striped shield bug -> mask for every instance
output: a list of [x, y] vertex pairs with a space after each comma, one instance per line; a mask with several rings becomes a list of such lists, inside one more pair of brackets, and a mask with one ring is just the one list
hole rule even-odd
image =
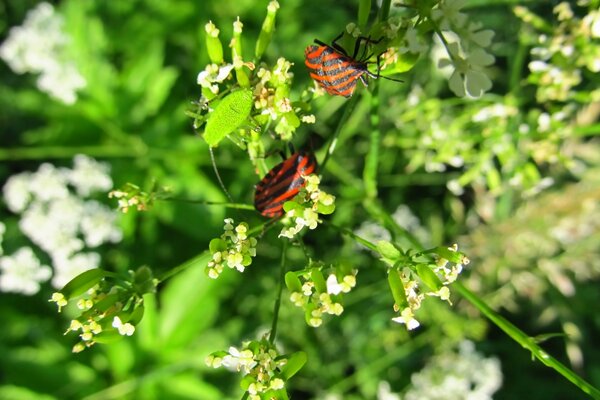
[[[367, 76], [375, 79], [381, 77], [380, 72], [380, 58], [383, 53], [377, 55], [377, 73], [369, 72], [367, 60], [371, 58], [374, 54], [367, 54], [369, 44], [378, 44], [381, 40], [373, 40], [367, 37], [360, 37], [356, 40], [353, 55], [349, 56], [347, 52], [336, 42], [342, 37], [343, 32], [333, 40], [332, 45], [328, 45], [316, 39], [315, 40], [316, 45], [309, 45], [305, 51], [305, 64], [309, 70], [310, 75], [328, 94], [343, 96], [347, 98], [351, 97], [356, 87], [358, 79], [366, 86], [368, 86]], [[363, 50], [361, 56], [357, 58], [362, 43], [364, 43]], [[382, 77], [390, 80], [397, 81], [399, 80], [386, 77]]]
[[291, 200], [305, 185], [305, 179], [301, 176], [306, 176], [316, 171], [317, 163], [313, 154], [301, 151], [293, 154], [285, 160], [271, 169], [256, 186], [254, 202], [255, 207], [263, 216], [272, 218], [281, 216], [284, 212], [283, 208], [283, 204], [287, 201]]

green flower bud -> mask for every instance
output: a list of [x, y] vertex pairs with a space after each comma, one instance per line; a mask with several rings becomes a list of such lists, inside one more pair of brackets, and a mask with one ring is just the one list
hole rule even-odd
[[244, 69], [244, 65], [242, 55], [242, 43], [241, 36], [243, 24], [238, 18], [233, 24], [234, 31], [233, 38], [230, 44], [232, 51], [232, 58], [238, 84], [242, 87], [246, 88], [250, 87], [250, 82], [247, 74]]
[[221, 42], [218, 37], [220, 32], [210, 20], [205, 26], [206, 36], [205, 34], [207, 52], [212, 63], [219, 65], [223, 63], [223, 47]]
[[274, 28], [276, 14], [279, 7], [279, 3], [275, 0], [274, 0], [269, 3], [267, 10], [267, 15], [263, 23], [262, 27], [255, 49], [255, 56], [258, 61], [261, 58], [269, 44], [271, 40]]

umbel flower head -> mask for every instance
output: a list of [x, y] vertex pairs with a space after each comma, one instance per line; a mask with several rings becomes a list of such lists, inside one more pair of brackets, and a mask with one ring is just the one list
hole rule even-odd
[[302, 271], [296, 272], [288, 272], [285, 277], [286, 286], [290, 292], [290, 301], [296, 306], [304, 309], [306, 323], [313, 327], [317, 327], [321, 325], [323, 321], [322, 316], [326, 314], [340, 316], [344, 310], [342, 303], [343, 294], [350, 292], [352, 288], [356, 285], [356, 275], [357, 271], [353, 271], [344, 265], [339, 266], [337, 269], [331, 272], [326, 281], [322, 271], [324, 266], [320, 263], [315, 262], [311, 262], [308, 268]]
[[312, 230], [318, 226], [319, 220], [319, 214], [330, 214], [334, 212], [335, 208], [335, 196], [329, 194], [319, 188], [320, 183], [320, 179], [316, 174], [312, 174], [306, 177], [302, 177], [306, 180], [306, 184], [292, 200], [285, 203], [283, 207], [286, 212], [286, 217], [290, 218], [294, 221], [294, 225], [285, 228], [280, 232], [279, 237], [286, 237], [291, 239], [306, 227]]
[[[455, 281], [465, 265], [469, 264], [469, 259], [463, 254], [459, 252], [456, 244], [448, 248], [439, 247], [419, 253], [412, 254], [408, 252], [404, 253], [390, 242], [382, 241], [377, 244], [377, 249], [381, 255], [381, 259], [391, 267], [388, 271], [388, 283], [394, 299], [394, 311], [399, 313], [399, 316], [392, 318], [393, 321], [405, 325], [410, 330], [417, 328], [420, 324], [413, 313], [420, 308], [423, 301], [428, 297], [437, 297], [450, 303], [450, 295], [449, 284]], [[434, 254], [438, 260], [433, 262], [426, 255]]]
[[125, 279], [112, 279], [116, 275], [100, 269], [89, 270], [79, 275], [72, 280], [59, 292], [54, 293], [49, 301], [57, 304], [59, 312], [71, 302], [80, 310], [79, 316], [72, 320], [65, 334], [72, 332], [78, 333], [80, 340], [73, 348], [73, 352], [77, 353], [97, 343], [105, 343], [114, 341], [120, 337], [133, 335], [136, 326], [143, 317], [144, 307], [142, 295], [155, 291], [156, 282], [149, 268], [141, 267], [135, 272], [131, 271]]
[[207, 265], [206, 271], [209, 277], [215, 279], [219, 277], [225, 267], [237, 270], [242, 273], [252, 262], [252, 258], [256, 256], [256, 248], [257, 242], [256, 238], [248, 236], [249, 227], [247, 223], [243, 222], [234, 227], [234, 220], [230, 218], [225, 219], [224, 232], [221, 236], [210, 241], [209, 248], [212, 254], [212, 258]]
[[302, 352], [297, 352], [290, 355], [281, 355], [272, 343], [264, 339], [259, 341], [248, 341], [243, 343], [241, 349], [231, 347], [226, 351], [218, 351], [208, 355], [205, 361], [208, 366], [215, 368], [224, 367], [232, 371], [241, 372], [244, 376], [241, 382], [241, 386], [248, 394], [251, 400], [279, 398], [288, 398], [285, 389], [285, 382], [301, 369], [306, 361], [306, 354]]

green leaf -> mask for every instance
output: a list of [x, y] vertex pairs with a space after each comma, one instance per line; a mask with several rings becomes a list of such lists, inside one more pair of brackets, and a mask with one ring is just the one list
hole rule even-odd
[[393, 296], [395, 302], [398, 307], [402, 309], [408, 305], [406, 295], [403, 284], [400, 278], [398, 271], [394, 269], [390, 269], [388, 272], [388, 283]]
[[316, 289], [318, 293], [326, 293], [327, 289], [326, 282], [322, 273], [320, 269], [314, 268], [311, 271], [311, 278], [315, 284], [315, 289]]
[[88, 290], [94, 286], [102, 279], [107, 275], [107, 272], [101, 269], [95, 268], [86, 271], [80, 274], [67, 283], [60, 292], [64, 295], [67, 300], [78, 296], [84, 293]]
[[377, 249], [381, 256], [392, 261], [398, 260], [401, 256], [400, 252], [391, 242], [387, 241], [380, 241], [376, 243]]
[[125, 321], [135, 325], [136, 325], [141, 321], [144, 314], [145, 308], [143, 304], [139, 304], [134, 310], [131, 314], [128, 321]]
[[122, 339], [123, 339], [123, 336], [119, 334], [117, 329], [111, 329], [113, 328], [109, 329], [106, 329], [96, 335], [94, 335], [94, 340], [99, 343], [113, 343]]
[[209, 117], [204, 134], [204, 138], [211, 147], [216, 147], [223, 138], [231, 133], [245, 122], [250, 114], [252, 106], [252, 90], [248, 89], [243, 89], [231, 93], [221, 100]]
[[209, 245], [209, 249], [212, 254], [219, 252], [221, 252], [227, 250], [227, 244], [223, 239], [219, 238], [215, 238], [210, 241]]
[[285, 380], [289, 380], [292, 377], [304, 366], [307, 361], [307, 354], [302, 351], [298, 351], [300, 352], [293, 353], [288, 359], [287, 363], [283, 367], [281, 371], [282, 375], [284, 376]]
[[416, 267], [417, 273], [421, 280], [431, 289], [437, 291], [443, 286], [442, 282], [429, 265], [425, 264], [418, 264]]
[[302, 292], [302, 285], [296, 273], [291, 271], [285, 274], [285, 280], [286, 286], [290, 292]]
[[335, 204], [327, 205], [323, 205], [322, 203], [318, 203], [317, 206], [317, 212], [320, 214], [327, 215], [332, 214], [335, 210]]
[[457, 251], [451, 250], [446, 247], [440, 246], [435, 248], [434, 248], [433, 252], [439, 256], [453, 263], [460, 264], [464, 263], [465, 259], [465, 254]]

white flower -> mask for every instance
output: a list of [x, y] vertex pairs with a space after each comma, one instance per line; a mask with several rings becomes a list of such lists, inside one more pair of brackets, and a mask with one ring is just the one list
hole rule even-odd
[[213, 83], [219, 83], [225, 80], [230, 74], [234, 67], [233, 64], [227, 64], [220, 67], [215, 64], [208, 64], [205, 69], [199, 73], [197, 79], [197, 83], [203, 87], [210, 89], [214, 94], [217, 94], [219, 90], [218, 85]]
[[330, 274], [326, 282], [327, 288], [327, 293], [330, 294], [336, 295], [342, 292], [342, 285], [338, 283], [336, 276], [334, 274]]
[[107, 192], [112, 188], [113, 183], [109, 173], [110, 168], [108, 164], [99, 162], [92, 158], [81, 154], [74, 156], [74, 167], [66, 174], [69, 182], [76, 190], [79, 196], [88, 196], [94, 192]]
[[50, 277], [52, 273], [51, 268], [45, 265], [41, 265], [40, 261], [36, 256], [31, 248], [27, 247], [22, 247], [10, 256], [4, 256], [0, 257], [0, 290], [7, 292], [14, 292], [28, 295], [32, 295], [38, 292], [40, 288], [40, 283], [47, 281]]
[[486, 358], [475, 351], [473, 343], [466, 341], [460, 344], [459, 352], [447, 352], [434, 357], [429, 361], [425, 368], [411, 376], [411, 386], [405, 393], [403, 399], [408, 400], [433, 399], [468, 399], [491, 400], [495, 392], [502, 386], [502, 375], [499, 361], [495, 358]]
[[86, 86], [86, 81], [77, 69], [72, 60], [68, 60], [68, 46], [70, 39], [63, 31], [63, 19], [49, 3], [41, 3], [29, 12], [22, 26], [12, 28], [7, 39], [0, 47], [0, 55], [9, 65], [13, 71], [20, 74], [28, 72], [41, 74], [37, 83], [39, 89], [66, 104], [72, 104], [77, 100], [76, 92]]
[[55, 199], [61, 199], [65, 198], [69, 195], [69, 191], [67, 185], [68, 182], [65, 170], [54, 167], [54, 165], [48, 163], [44, 163], [39, 167], [37, 172], [30, 175], [29, 187], [33, 197], [38, 200], [43, 201], [47, 201]]
[[117, 329], [120, 335], [127, 336], [132, 336], [135, 330], [135, 326], [129, 323], [122, 323], [122, 322], [119, 317], [115, 316], [113, 320], [112, 326]]
[[440, 69], [450, 65], [454, 69], [449, 79], [449, 87], [458, 97], [463, 97], [467, 94], [472, 97], [476, 98], [481, 96], [492, 87], [492, 83], [488, 76], [484, 73], [484, 68], [493, 64], [495, 60], [494, 57], [480, 48], [473, 49], [470, 53], [466, 54], [461, 50], [458, 43], [448, 43], [448, 48], [453, 57], [447, 58], [442, 58], [439, 63]]
[[418, 31], [412, 26], [408, 27], [404, 39], [407, 45], [399, 47], [399, 52], [402, 54], [409, 52], [415, 54], [419, 54], [423, 53], [427, 51], [428, 47], [423, 37], [419, 35]]
[[0, 222], [0, 256], [3, 255], [3, 250], [2, 243], [4, 234], [6, 230], [4, 223]]
[[466, 5], [466, 0], [442, 0], [439, 4], [437, 9], [432, 10], [432, 16], [435, 20], [439, 20], [440, 29], [447, 29], [451, 26], [460, 27], [464, 26], [468, 19], [467, 15], [459, 11]]
[[116, 224], [118, 214], [106, 206], [96, 201], [91, 200], [84, 203], [83, 208], [82, 217], [80, 221], [80, 230], [84, 237], [85, 242], [88, 247], [97, 247], [105, 243], [116, 243], [121, 241], [122, 237], [122, 232]]
[[3, 188], [4, 199], [7, 206], [10, 211], [16, 213], [20, 213], [26, 208], [30, 201], [32, 196], [29, 187], [29, 182], [31, 178], [30, 173], [26, 172], [9, 177]]
[[395, 323], [405, 324], [408, 330], [412, 330], [420, 326], [420, 323], [415, 319], [411, 308], [407, 307], [401, 311], [401, 315], [398, 317], [392, 318], [392, 321], [397, 322]]

